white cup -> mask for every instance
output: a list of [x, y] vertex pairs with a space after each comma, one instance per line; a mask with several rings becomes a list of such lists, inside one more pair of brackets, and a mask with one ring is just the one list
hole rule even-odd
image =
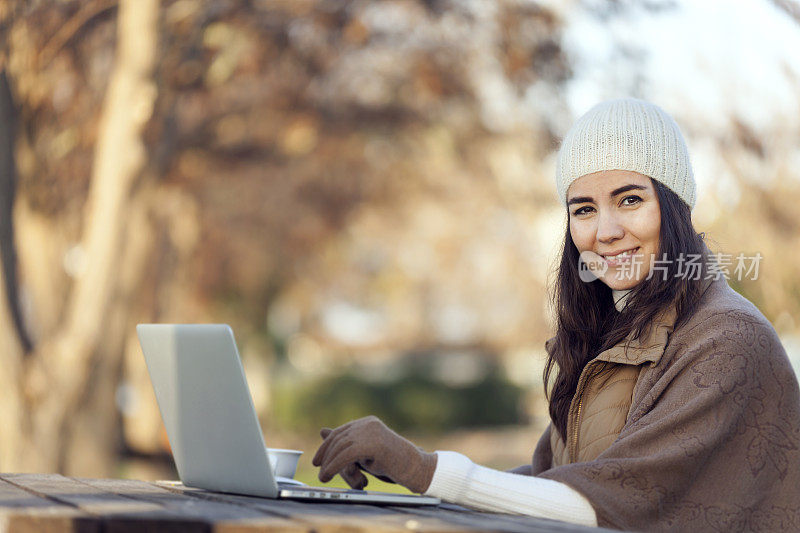
[[298, 461], [303, 452], [298, 450], [267, 448], [267, 450], [274, 476], [291, 479], [295, 476]]

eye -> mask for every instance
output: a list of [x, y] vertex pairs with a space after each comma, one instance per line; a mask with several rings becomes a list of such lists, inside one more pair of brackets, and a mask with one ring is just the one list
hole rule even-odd
[[573, 211], [573, 215], [576, 216], [587, 214], [592, 210], [594, 209], [590, 206], [583, 206]]
[[634, 205], [638, 203], [642, 202], [642, 198], [636, 195], [630, 195], [625, 197], [624, 197], [620, 203], [620, 205], [628, 205], [626, 206]]

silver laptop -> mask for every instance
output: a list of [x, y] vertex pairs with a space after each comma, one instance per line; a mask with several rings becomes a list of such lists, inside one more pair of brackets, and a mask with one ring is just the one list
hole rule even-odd
[[370, 491], [312, 487], [295, 482], [280, 482], [275, 479], [231, 328], [223, 324], [138, 324], [137, 331], [179, 476], [184, 485], [216, 491], [265, 497], [321, 501], [335, 501], [400, 505], [437, 505], [441, 500], [432, 497], [375, 492]]

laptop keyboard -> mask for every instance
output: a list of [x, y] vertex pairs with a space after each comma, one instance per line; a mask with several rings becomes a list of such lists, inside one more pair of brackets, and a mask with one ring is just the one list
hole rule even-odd
[[356, 489], [349, 489], [330, 487], [322, 487], [310, 486], [303, 484], [302, 486], [295, 483], [288, 483], [278, 482], [278, 486], [280, 490], [288, 489], [292, 490], [305, 489], [309, 489], [320, 492], [338, 493], [367, 494], [368, 491]]

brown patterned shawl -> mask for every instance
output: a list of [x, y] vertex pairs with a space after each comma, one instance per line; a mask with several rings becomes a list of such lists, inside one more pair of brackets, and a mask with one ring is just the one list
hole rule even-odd
[[635, 530], [716, 531], [800, 531], [800, 388], [775, 330], [757, 308], [719, 279], [709, 285], [694, 316], [672, 333], [661, 360], [649, 365], [642, 373], [636, 387], [630, 415], [617, 440], [594, 460], [551, 468], [550, 426], [540, 440], [533, 455], [532, 474], [566, 483], [591, 501], [601, 526]]

